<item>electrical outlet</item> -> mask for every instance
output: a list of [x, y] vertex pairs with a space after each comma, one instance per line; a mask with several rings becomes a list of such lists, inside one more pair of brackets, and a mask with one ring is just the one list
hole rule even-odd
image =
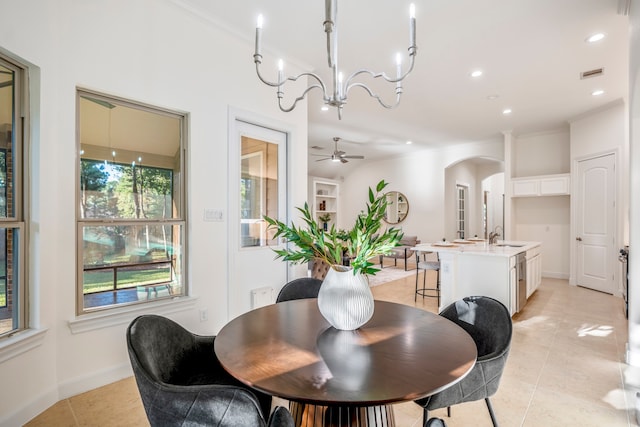
[[203, 322], [208, 321], [208, 310], [206, 309], [202, 309], [199, 311], [200, 315], [200, 321]]

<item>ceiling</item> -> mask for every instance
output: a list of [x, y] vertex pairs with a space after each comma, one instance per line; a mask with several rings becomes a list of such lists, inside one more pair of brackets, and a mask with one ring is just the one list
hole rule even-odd
[[[333, 150], [333, 137], [341, 137], [340, 148], [350, 155], [365, 155], [367, 160], [353, 160], [348, 163], [316, 162], [317, 157], [309, 157], [309, 174], [333, 178], [348, 174], [350, 169], [376, 158], [405, 155], [417, 150], [472, 141], [496, 140], [507, 130], [517, 135], [561, 128], [571, 119], [626, 97], [628, 84], [628, 20], [623, 10], [630, 2], [622, 0], [414, 0], [416, 7], [418, 53], [414, 71], [405, 81], [403, 99], [396, 109], [386, 110], [357, 87], [351, 92], [340, 121], [334, 108], [321, 112], [322, 97], [313, 91], [309, 96], [308, 109], [309, 154], [330, 154]], [[325, 35], [323, 31], [324, 5], [323, 0], [238, 0], [231, 2], [204, 0], [173, 0], [253, 43], [258, 13], [264, 14], [263, 51], [265, 66], [279, 58], [317, 73], [326, 79], [328, 73]], [[340, 69], [347, 75], [361, 67], [395, 74], [395, 52], [405, 53], [409, 44], [408, 13], [410, 0], [348, 0], [338, 4]], [[580, 79], [581, 72], [604, 67], [602, 76]], [[393, 102], [394, 86], [379, 88], [384, 99]], [[600, 31], [607, 36], [597, 43], [586, 43], [585, 38]], [[292, 101], [301, 91], [285, 91], [285, 100]], [[484, 72], [480, 78], [471, 78], [470, 73], [478, 68]], [[264, 90], [273, 92], [274, 109], [278, 106], [275, 90], [264, 85]], [[594, 97], [591, 92], [604, 89], [604, 94]], [[501, 113], [506, 107], [513, 110], [508, 116]], [[247, 57], [247, 67], [253, 67], [252, 58]]]

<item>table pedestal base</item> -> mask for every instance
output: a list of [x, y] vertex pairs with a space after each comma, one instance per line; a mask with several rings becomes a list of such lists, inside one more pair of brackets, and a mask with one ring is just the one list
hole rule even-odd
[[295, 402], [291, 401], [289, 405], [290, 411], [293, 417], [296, 427], [394, 427], [396, 426], [393, 409], [391, 405], [372, 406], [362, 407], [336, 406], [322, 406]]

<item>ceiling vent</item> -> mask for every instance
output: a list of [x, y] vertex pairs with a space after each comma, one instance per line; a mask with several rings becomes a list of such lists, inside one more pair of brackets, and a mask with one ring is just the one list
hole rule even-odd
[[583, 79], [595, 77], [602, 75], [604, 72], [604, 68], [600, 68], [596, 69], [585, 71], [580, 74], [580, 78]]

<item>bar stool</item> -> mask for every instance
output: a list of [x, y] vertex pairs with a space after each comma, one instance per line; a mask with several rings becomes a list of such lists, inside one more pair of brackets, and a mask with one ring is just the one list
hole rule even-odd
[[[419, 295], [423, 297], [432, 297], [437, 298], [438, 308], [440, 305], [440, 270], [441, 266], [437, 252], [435, 253], [436, 257], [436, 261], [427, 260], [426, 255], [434, 253], [432, 252], [426, 252], [422, 253], [424, 261], [420, 261], [420, 252], [416, 252], [416, 262], [417, 266], [416, 271], [416, 284], [414, 301], [417, 301], [417, 296]], [[437, 277], [435, 289], [426, 287], [426, 277], [429, 270], [436, 271]], [[418, 276], [421, 269], [424, 270], [423, 283], [421, 288], [418, 287]]]

